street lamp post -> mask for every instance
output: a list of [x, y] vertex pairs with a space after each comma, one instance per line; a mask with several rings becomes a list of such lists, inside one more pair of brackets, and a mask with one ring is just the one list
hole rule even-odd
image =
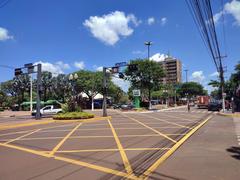
[[[152, 44], [152, 42], [151, 41], [147, 41], [144, 43], [148, 48], [148, 60], [150, 60], [150, 47]], [[152, 109], [151, 98], [151, 92], [150, 91], [152, 90], [149, 89], [149, 110]], [[149, 80], [150, 82], [150, 78], [149, 76]]]
[[71, 82], [72, 90], [73, 94], [72, 94], [74, 102], [74, 107], [75, 109], [75, 105], [76, 101], [75, 103], [76, 99], [76, 94], [75, 87], [76, 83], [75, 85], [76, 82], [74, 81], [78, 79], [78, 76], [76, 72], [74, 75], [72, 74], [69, 75], [69, 81]]

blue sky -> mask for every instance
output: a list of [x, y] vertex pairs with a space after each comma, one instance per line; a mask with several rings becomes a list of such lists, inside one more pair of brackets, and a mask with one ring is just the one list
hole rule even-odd
[[[204, 45], [184, 0], [154, 0], [150, 1], [128, 0], [120, 0], [116, 1], [110, 0], [90, 0], [86, 1], [82, 0], [43, 0], [39, 1], [23, 0], [19, 1], [15, 0], [11, 0], [7, 5], [0, 9], [0, 65], [6, 65], [20, 68], [23, 64], [31, 62], [39, 62], [43, 63], [44, 68], [55, 73], [69, 73], [81, 69], [96, 70], [103, 66], [112, 66], [117, 62], [128, 61], [132, 59], [147, 57], [147, 49], [144, 45], [144, 41], [153, 41], [150, 52], [151, 56], [159, 53], [163, 56], [169, 52], [171, 56], [175, 57], [181, 60], [184, 65], [183, 69], [189, 69], [188, 78], [202, 83], [206, 87], [207, 82], [211, 79], [216, 79], [216, 77], [211, 75], [216, 72], [215, 66]], [[234, 0], [224, 1], [226, 39], [227, 45], [224, 44], [222, 32], [222, 22], [218, 15], [222, 11], [221, 0], [213, 0], [212, 3], [214, 12], [216, 19], [216, 27], [223, 54], [225, 56], [225, 49], [228, 57], [223, 61], [227, 68], [226, 77], [228, 78], [230, 73], [233, 72], [234, 66], [240, 59], [240, 1]], [[0, 67], [0, 82], [13, 78], [13, 70]], [[117, 82], [123, 86], [124, 82]], [[183, 73], [184, 81], [186, 75]]]

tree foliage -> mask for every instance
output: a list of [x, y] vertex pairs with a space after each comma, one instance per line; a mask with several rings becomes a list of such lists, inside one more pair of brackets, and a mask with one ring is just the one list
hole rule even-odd
[[196, 82], [185, 82], [187, 83], [183, 83], [177, 91], [180, 95], [182, 97], [186, 97], [188, 95], [190, 97], [194, 97], [198, 95], [207, 95], [206, 92], [205, 90], [204, 92], [204, 89], [202, 85]]

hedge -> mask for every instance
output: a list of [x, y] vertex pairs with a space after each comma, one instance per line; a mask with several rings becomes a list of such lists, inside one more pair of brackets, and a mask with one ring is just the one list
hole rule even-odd
[[68, 112], [64, 113], [60, 113], [56, 115], [53, 116], [53, 119], [58, 120], [66, 120], [81, 119], [87, 119], [95, 117], [93, 116], [95, 115], [90, 113], [84, 112]]

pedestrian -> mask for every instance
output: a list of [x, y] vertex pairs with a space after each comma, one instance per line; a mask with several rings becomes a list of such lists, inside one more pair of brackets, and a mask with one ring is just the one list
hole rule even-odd
[[190, 112], [190, 103], [188, 102], [187, 104], [188, 112]]

